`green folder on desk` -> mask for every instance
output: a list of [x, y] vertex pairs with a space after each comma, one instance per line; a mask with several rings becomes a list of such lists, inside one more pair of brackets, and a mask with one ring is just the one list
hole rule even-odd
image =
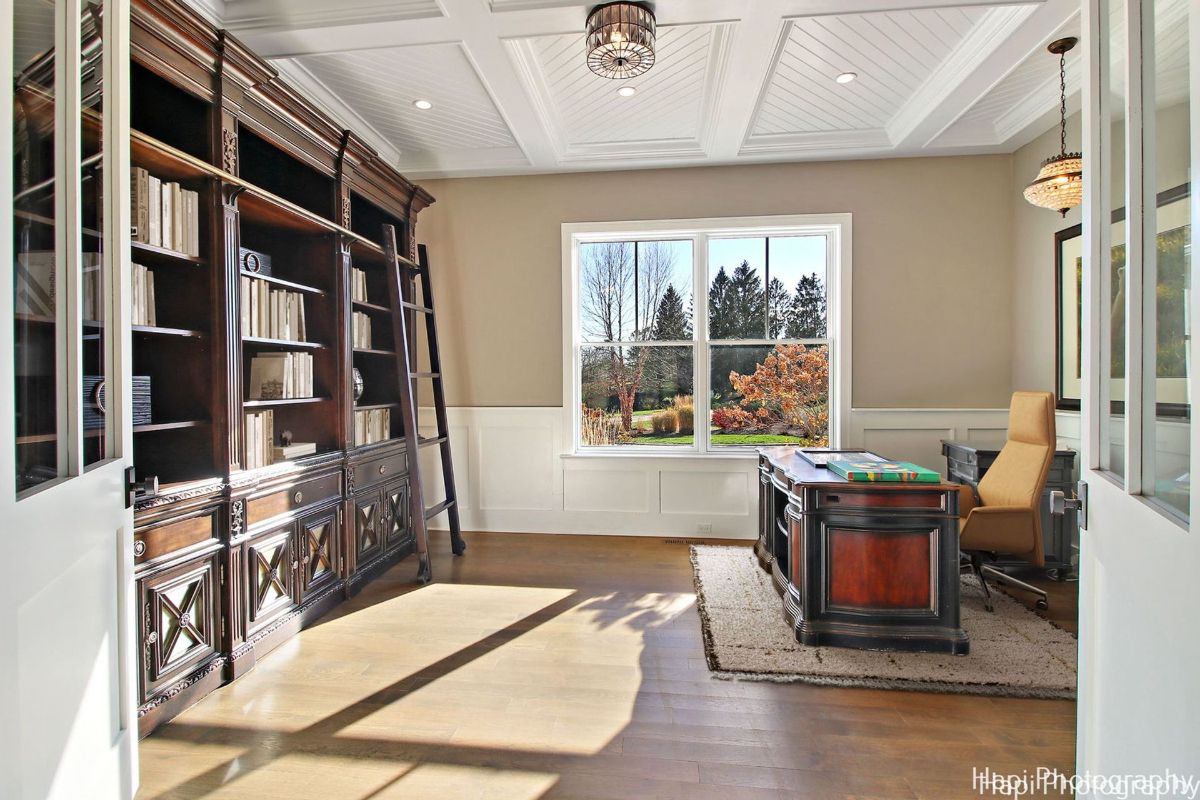
[[829, 470], [851, 481], [860, 482], [906, 482], [937, 483], [942, 480], [939, 473], [908, 462], [876, 462], [849, 460], [833, 460], [827, 464]]

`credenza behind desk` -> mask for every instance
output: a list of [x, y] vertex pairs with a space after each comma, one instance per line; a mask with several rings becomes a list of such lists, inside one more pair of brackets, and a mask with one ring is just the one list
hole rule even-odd
[[970, 643], [959, 622], [958, 488], [955, 484], [851, 482], [800, 457], [793, 446], [760, 448], [760, 534], [755, 550], [763, 569], [769, 571], [782, 598], [783, 611], [801, 644], [966, 654]]

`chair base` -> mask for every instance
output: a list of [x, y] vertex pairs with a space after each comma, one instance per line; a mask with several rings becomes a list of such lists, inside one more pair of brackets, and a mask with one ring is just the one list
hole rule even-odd
[[1038, 596], [1035, 607], [1040, 610], [1048, 610], [1048, 595], [1046, 591], [1029, 583], [1025, 582], [991, 566], [984, 564], [981, 554], [972, 552], [969, 556], [969, 563], [961, 563], [962, 568], [970, 568], [978, 580], [983, 591], [985, 609], [989, 612], [993, 612], [994, 608], [990, 589], [985, 578], [985, 574], [1000, 582], [1032, 593]]

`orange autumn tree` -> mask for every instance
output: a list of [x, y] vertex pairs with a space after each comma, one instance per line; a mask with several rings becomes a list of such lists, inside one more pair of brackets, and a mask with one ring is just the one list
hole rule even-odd
[[729, 378], [733, 388], [742, 398], [738, 409], [725, 409], [741, 427], [764, 427], [780, 426], [794, 430], [804, 437], [822, 445], [827, 442], [828, 420], [828, 388], [829, 374], [828, 353], [825, 347], [809, 348], [802, 344], [788, 345], [780, 344], [747, 376], [732, 371]]

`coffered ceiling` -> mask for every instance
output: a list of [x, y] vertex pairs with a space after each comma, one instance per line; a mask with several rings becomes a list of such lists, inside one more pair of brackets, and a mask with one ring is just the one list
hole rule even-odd
[[[1056, 37], [1078, 34], [1078, 0], [1007, 2], [975, 0], [660, 0], [654, 4], [660, 28], [656, 64], [648, 74], [624, 82], [593, 76], [585, 64], [583, 26], [590, 5], [563, 0], [193, 0], [206, 14], [270, 59], [285, 77], [414, 178], [757, 162], [1012, 151], [1053, 125], [1058, 104], [1057, 63], [1043, 48]], [[1078, 49], [1068, 59], [1068, 89], [1078, 90]], [[858, 76], [844, 85], [834, 79], [844, 71]], [[630, 98], [616, 94], [621, 85], [637, 89]], [[418, 99], [433, 105], [425, 111], [413, 106]]]

